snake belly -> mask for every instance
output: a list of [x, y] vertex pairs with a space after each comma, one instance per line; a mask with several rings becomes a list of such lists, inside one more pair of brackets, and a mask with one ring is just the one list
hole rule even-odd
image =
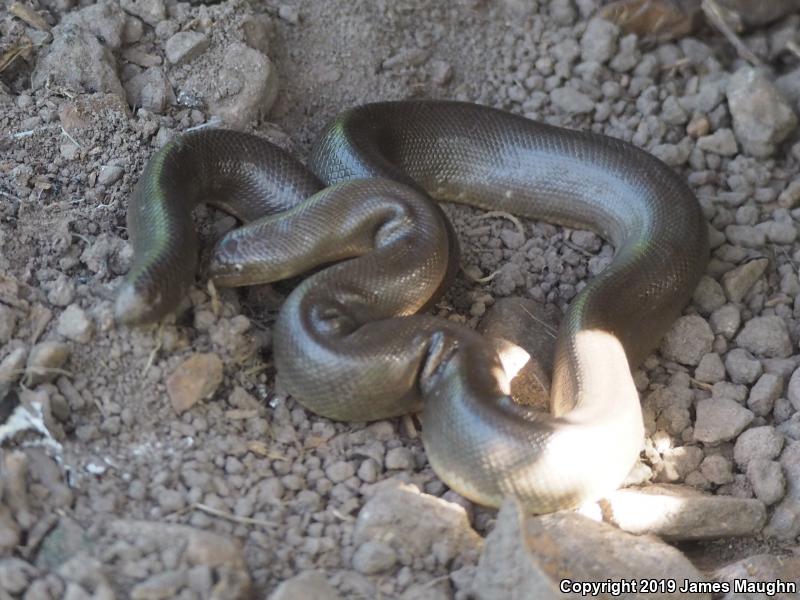
[[[284, 153], [254, 137], [227, 131], [198, 132], [168, 145], [153, 157], [135, 190], [129, 209], [129, 231], [134, 247], [134, 264], [117, 300], [117, 319], [130, 324], [152, 321], [173, 309], [192, 279], [196, 258], [190, 215], [191, 207], [203, 200], [217, 203], [249, 224], [226, 235], [214, 250], [209, 273], [220, 285], [242, 285], [278, 280], [324, 266], [295, 288], [282, 307], [274, 328], [274, 360], [282, 385], [309, 410], [334, 419], [366, 421], [421, 410], [425, 451], [435, 472], [448, 486], [477, 503], [497, 507], [505, 496], [515, 495], [530, 512], [541, 513], [579, 505], [619, 486], [641, 451], [644, 433], [640, 403], [631, 372], [655, 346], [687, 302], [708, 261], [707, 226], [698, 203], [684, 181], [666, 165], [633, 145], [602, 135], [557, 128], [484, 106], [446, 101], [405, 101], [369, 104], [341, 113], [324, 131], [312, 147], [308, 171]], [[452, 276], [458, 253], [449, 224], [432, 198], [593, 230], [615, 245], [615, 259], [574, 298], [559, 330], [552, 380], [550, 414], [535, 412], [512, 401], [507, 375], [493, 347], [477, 333], [453, 322], [418, 313], [434, 301]]]

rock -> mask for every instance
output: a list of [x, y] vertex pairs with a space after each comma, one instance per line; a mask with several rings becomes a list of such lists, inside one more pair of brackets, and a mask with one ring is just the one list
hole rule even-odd
[[33, 387], [41, 383], [54, 380], [60, 374], [60, 369], [69, 357], [70, 353], [69, 347], [65, 343], [50, 341], [37, 343], [31, 350], [27, 362], [25, 372], [25, 377], [26, 385]]
[[141, 19], [151, 26], [155, 26], [166, 19], [167, 15], [164, 0], [121, 0], [121, 6], [125, 11]]
[[800, 411], [800, 368], [793, 372], [788, 385], [787, 392], [787, 398], [795, 409], [796, 411]]
[[10, 351], [0, 362], [0, 400], [2, 400], [21, 375], [24, 370], [28, 353], [28, 347], [19, 341], [19, 344]]
[[453, 593], [449, 578], [436, 578], [427, 582], [418, 584], [413, 584], [407, 588], [399, 598], [399, 600], [451, 600], [453, 597]]
[[20, 544], [23, 533], [11, 512], [5, 504], [0, 504], [0, 551], [5, 556], [10, 556], [11, 552]]
[[741, 311], [736, 305], [730, 304], [726, 304], [713, 312], [709, 318], [709, 322], [713, 332], [724, 336], [725, 338], [730, 339], [735, 335], [741, 323]]
[[758, 356], [773, 357], [789, 357], [792, 353], [792, 346], [785, 321], [780, 317], [772, 315], [756, 317], [747, 322], [742, 330], [735, 339], [738, 345]]
[[120, 9], [119, 3], [114, 0], [102, 1], [69, 13], [65, 14], [60, 25], [76, 25], [91, 32], [96, 36], [108, 47], [114, 50], [119, 49], [122, 45], [126, 21], [125, 15]]
[[293, 25], [296, 25], [300, 23], [300, 15], [297, 7], [292, 5], [282, 4], [278, 8], [278, 14], [279, 18]]
[[726, 301], [726, 297], [721, 285], [714, 279], [707, 276], [703, 276], [695, 289], [693, 296], [693, 301], [701, 314], [708, 315], [724, 305]]
[[733, 120], [733, 124], [737, 139], [745, 151], [756, 157], [767, 157], [774, 153], [777, 145], [789, 135], [797, 124], [797, 116], [775, 86], [770, 82], [764, 72], [748, 66], [741, 68], [730, 77], [727, 89], [728, 104]]
[[397, 68], [405, 68], [421, 66], [427, 61], [430, 55], [429, 51], [425, 49], [417, 47], [408, 47], [403, 49], [382, 61], [381, 66], [384, 70], [389, 70]]
[[785, 245], [791, 244], [797, 239], [797, 230], [793, 223], [773, 221], [766, 221], [768, 222], [760, 223], [756, 226], [763, 231], [767, 240], [773, 243]]
[[369, 541], [381, 542], [388, 545], [396, 552], [398, 560], [403, 564], [411, 564], [414, 558], [429, 555], [436, 544], [445, 542], [449, 545], [453, 554], [464, 557], [479, 552], [483, 539], [470, 527], [464, 507], [426, 494], [422, 494], [413, 486], [400, 484], [382, 487], [370, 498], [361, 510], [357, 518], [353, 535], [353, 542], [359, 546]]
[[565, 112], [571, 114], [579, 114], [591, 112], [594, 108], [594, 103], [591, 98], [576, 89], [569, 87], [560, 87], [551, 91], [550, 96], [553, 104]]
[[751, 225], [729, 225], [725, 227], [725, 235], [732, 245], [736, 246], [740, 246], [744, 248], [759, 248], [763, 247], [766, 241], [766, 235], [764, 231]]
[[789, 209], [796, 207], [800, 199], [800, 177], [790, 182], [784, 190], [778, 195], [778, 203], [781, 207]]
[[94, 34], [80, 27], [72, 25], [55, 29], [53, 42], [40, 53], [31, 77], [32, 89], [40, 89], [46, 86], [58, 86], [79, 94], [83, 93], [106, 92], [124, 98], [124, 91], [117, 75], [115, 59], [108, 48], [102, 45]]
[[127, 271], [128, 265], [123, 258], [126, 248], [130, 248], [121, 238], [105, 233], [98, 235], [94, 243], [83, 251], [80, 258], [92, 272], [100, 274], [106, 273], [109, 269], [117, 274], [121, 274]]
[[447, 85], [452, 80], [453, 74], [453, 68], [450, 63], [440, 60], [431, 60], [429, 64], [431, 81], [436, 85], [442, 87]]
[[746, 471], [747, 477], [757, 498], [766, 505], [769, 506], [779, 501], [785, 495], [785, 480], [781, 466], [778, 462], [761, 458], [757, 458], [752, 460], [748, 463]]
[[144, 581], [133, 586], [130, 593], [131, 600], [165, 600], [169, 598], [175, 598], [179, 590], [185, 585], [186, 576], [185, 571], [173, 570], [160, 573], [149, 577]]
[[[488, 536], [475, 576], [472, 593], [480, 600], [499, 598], [525, 600], [530, 598], [545, 599], [566, 597], [558, 592], [569, 593], [572, 598], [591, 596], [611, 597], [611, 593], [592, 594], [589, 588], [593, 581], [607, 581], [638, 580], [642, 578], [675, 578], [679, 581], [704, 581], [703, 577], [679, 551], [651, 536], [634, 536], [602, 522], [595, 522], [580, 514], [564, 512], [537, 517], [526, 517], [516, 500], [507, 499], [500, 508], [495, 529]], [[678, 591], [673, 594], [658, 594], [659, 598], [682, 598]], [[630, 590], [618, 590], [617, 595], [632, 597]], [[700, 593], [697, 598], [710, 598]], [[603, 548], [603, 552], [595, 552], [595, 548]]]
[[179, 365], [167, 380], [167, 391], [174, 409], [179, 415], [188, 410], [203, 398], [210, 398], [222, 382], [223, 376], [223, 365], [219, 356], [213, 353], [200, 353], [192, 356]]
[[127, 15], [125, 26], [123, 33], [123, 43], [126, 45], [131, 45], [140, 41], [144, 34], [144, 25], [141, 19], [131, 15]]
[[748, 262], [725, 273], [722, 278], [722, 286], [731, 302], [741, 302], [744, 297], [750, 289], [763, 274], [769, 263], [768, 258], [759, 258]]
[[662, 484], [640, 488], [628, 488], [617, 490], [601, 502], [604, 519], [626, 531], [637, 535], [651, 533], [669, 541], [699, 540], [752, 535], [760, 531], [766, 521], [766, 510], [763, 503], [756, 500], [706, 494], [687, 486]]
[[773, 373], [763, 373], [751, 390], [747, 402], [747, 406], [757, 416], [765, 417], [771, 414], [776, 400], [780, 397], [783, 392], [783, 381], [781, 377]]
[[3, 304], [0, 304], [0, 345], [5, 344], [11, 340], [14, 334], [16, 327], [18, 318], [15, 310]]
[[[202, 566], [210, 569], [214, 584], [210, 594], [203, 597], [223, 598], [233, 600], [243, 600], [251, 598], [251, 581], [240, 543], [235, 538], [187, 526], [166, 523], [131, 520], [117, 520], [107, 524], [109, 534], [113, 534], [115, 540], [122, 538], [139, 546], [153, 548], [158, 555], [169, 556], [172, 563], [184, 573], [193, 567]], [[162, 591], [168, 589], [174, 575], [164, 575], [160, 583]], [[181, 595], [157, 596], [161, 598], [175, 598]], [[151, 583], [159, 584], [159, 578]]]
[[761, 426], [745, 430], [738, 438], [734, 447], [734, 459], [741, 470], [745, 471], [749, 462], [755, 459], [775, 459], [780, 455], [784, 440], [782, 435], [771, 426]]
[[117, 165], [105, 165], [100, 168], [97, 180], [98, 184], [107, 186], [112, 185], [121, 179], [124, 174], [124, 169]]
[[397, 561], [397, 556], [392, 547], [385, 543], [377, 541], [367, 541], [359, 546], [354, 555], [352, 563], [355, 570], [366, 575], [371, 575], [389, 570], [394, 567]]
[[718, 485], [723, 485], [733, 482], [732, 465], [731, 461], [721, 455], [711, 455], [704, 458], [700, 466], [700, 471], [707, 480], [712, 483]]
[[791, 376], [797, 366], [798, 362], [793, 356], [788, 358], [771, 358], [763, 359], [762, 363], [764, 367], [764, 372], [776, 375], [783, 381]]
[[325, 474], [333, 483], [340, 483], [345, 481], [355, 475], [355, 468], [352, 463], [341, 460], [330, 464], [325, 470]]
[[686, 127], [686, 132], [691, 136], [697, 138], [707, 135], [710, 130], [710, 123], [707, 117], [700, 115], [695, 115], [689, 122]]
[[413, 470], [415, 467], [415, 462], [413, 452], [408, 448], [401, 446], [400, 447], [394, 448], [388, 451], [385, 458], [385, 467], [389, 470]]
[[726, 374], [725, 367], [718, 353], [708, 353], [703, 356], [695, 370], [695, 378], [699, 381], [707, 383], [715, 383], [723, 380]]
[[75, 160], [79, 158], [81, 154], [81, 150], [79, 146], [70, 141], [60, 144], [60, 153], [63, 158], [69, 161]]
[[260, 114], [266, 114], [273, 104], [277, 96], [278, 86], [278, 77], [277, 72], [271, 61], [266, 56], [242, 43], [233, 43], [227, 50], [215, 77], [201, 80], [201, 89], [211, 115], [219, 117], [230, 127], [241, 128], [253, 121]]
[[800, 441], [792, 441], [784, 447], [779, 460], [785, 474], [787, 483], [787, 491], [790, 496], [796, 499], [800, 500]]
[[738, 154], [738, 146], [733, 131], [727, 128], [720, 128], [712, 134], [700, 137], [697, 141], [697, 147], [704, 151], [724, 156], [732, 156]]
[[754, 418], [753, 413], [736, 402], [726, 398], [700, 400], [697, 404], [696, 411], [696, 420], [693, 435], [694, 439], [709, 444], [714, 444], [736, 438]]
[[686, 365], [693, 366], [697, 365], [705, 354], [711, 351], [714, 339], [714, 335], [705, 319], [697, 315], [690, 315], [679, 318], [665, 336], [661, 345], [661, 353], [666, 358]]
[[133, 106], [143, 108], [153, 113], [161, 114], [169, 104], [173, 95], [171, 85], [163, 69], [155, 66], [147, 69], [126, 81], [124, 86], [128, 103]]
[[800, 413], [794, 412], [790, 403], [787, 411], [785, 406], [780, 402], [784, 399], [780, 399], [776, 402], [775, 413], [775, 422], [780, 422], [776, 429], [785, 436], [787, 440], [800, 440]]
[[743, 26], [749, 29], [755, 27], [769, 23], [799, 10], [800, 10], [800, 0], [772, 0], [769, 2], [753, 2], [753, 0], [718, 0], [718, 3], [723, 7], [737, 14], [741, 20]]
[[495, 527], [487, 538], [472, 584], [472, 592], [478, 600], [488, 600], [492, 598], [507, 598], [511, 600], [524, 600], [529, 597], [546, 600], [562, 598], [555, 583], [551, 581], [540, 563], [540, 559], [531, 543], [528, 528], [532, 520], [526, 516], [518, 502], [512, 499], [506, 499], [499, 510]]
[[674, 95], [670, 95], [663, 101], [662, 106], [661, 119], [666, 122], [672, 125], [680, 125], [684, 124], [689, 120], [689, 116]]
[[0, 560], [0, 589], [12, 594], [20, 594], [26, 590], [38, 573], [35, 567], [21, 559], [12, 557]]
[[341, 596], [338, 593], [327, 581], [323, 572], [319, 571], [304, 571], [298, 575], [287, 580], [281, 583], [275, 591], [269, 596], [269, 600], [340, 600]]
[[[718, 581], [727, 583], [731, 590], [736, 589], [735, 584], [750, 586], [760, 583], [764, 584], [764, 592], [771, 586], [776, 586], [775, 593], [757, 593], [755, 589], [743, 590], [739, 593], [727, 594], [723, 597], [727, 600], [733, 600], [737, 599], [746, 600], [767, 597], [776, 600], [797, 600], [797, 593], [783, 593], [777, 589], [777, 582], [793, 582], [800, 591], [800, 557], [783, 555], [779, 556], [761, 554], [752, 556], [724, 566], [713, 571], [713, 578]], [[768, 7], [770, 3], [762, 4]]]
[[246, 43], [252, 48], [268, 56], [270, 52], [270, 41], [274, 34], [275, 30], [274, 22], [268, 15], [262, 14], [254, 14], [246, 17], [242, 23], [241, 27]]
[[772, 537], [783, 540], [794, 540], [800, 533], [800, 500], [787, 495], [781, 502], [774, 506], [772, 514], [769, 523], [764, 527], [763, 536]]
[[[70, 101], [63, 102], [59, 111], [59, 120], [66, 131], [72, 135], [79, 135], [94, 124], [93, 120], [101, 113], [109, 118], [116, 118], [123, 120], [130, 117], [130, 109], [122, 96], [115, 94], [97, 93], [95, 94], [83, 94]], [[109, 234], [101, 234], [101, 236]]]
[[69, 306], [73, 301], [75, 297], [75, 286], [73, 282], [64, 275], [59, 275], [54, 281], [50, 282], [47, 295], [48, 302], [56, 306], [65, 307]]
[[619, 48], [617, 53], [611, 60], [609, 65], [614, 71], [621, 72], [626, 72], [630, 71], [639, 64], [641, 57], [641, 53], [638, 48], [638, 37], [634, 34], [630, 34], [623, 37], [619, 40]]
[[171, 36], [167, 41], [165, 45], [165, 54], [166, 58], [171, 64], [176, 65], [187, 63], [207, 50], [210, 45], [210, 39], [207, 35], [194, 31], [181, 31]]
[[749, 384], [754, 382], [763, 373], [763, 368], [760, 362], [752, 357], [745, 349], [737, 348], [728, 353], [725, 360], [725, 365], [732, 382], [739, 384]]
[[581, 57], [583, 61], [595, 61], [599, 63], [605, 63], [613, 57], [616, 51], [617, 41], [620, 34], [620, 29], [614, 24], [603, 19], [595, 18], [590, 20], [581, 39]]
[[683, 165], [688, 161], [691, 153], [691, 147], [687, 144], [659, 144], [650, 149], [650, 153], [669, 166], [676, 167]]
[[568, 26], [574, 24], [577, 17], [577, 14], [574, 6], [571, 0], [553, 0], [550, 4], [550, 16], [555, 23], [562, 26]]
[[62, 313], [59, 318], [57, 328], [58, 333], [67, 339], [81, 343], [88, 343], [92, 338], [94, 331], [94, 326], [91, 320], [87, 316], [84, 310], [78, 304], [70, 304]]
[[[774, 83], [783, 96], [791, 103], [797, 103], [800, 99], [800, 68], [795, 68], [775, 78]], [[791, 32], [790, 36], [794, 38], [795, 32]]]
[[511, 250], [518, 249], [526, 242], [525, 235], [516, 230], [508, 229], [504, 229], [499, 232], [499, 236], [504, 245]]
[[675, 448], [669, 448], [662, 453], [662, 461], [659, 466], [661, 470], [658, 473], [657, 480], [660, 482], [670, 482], [683, 481], [687, 475], [696, 470], [700, 465], [704, 457], [702, 450], [695, 446], [680, 446]]

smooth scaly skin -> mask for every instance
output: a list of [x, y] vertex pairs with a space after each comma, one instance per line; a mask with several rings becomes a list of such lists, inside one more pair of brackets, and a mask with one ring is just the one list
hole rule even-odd
[[[229, 210], [249, 221], [259, 211], [249, 210], [265, 195], [267, 217], [226, 235], [215, 250], [210, 273], [219, 284], [230, 285], [275, 281], [335, 261], [300, 284], [285, 302], [275, 327], [274, 358], [283, 385], [308, 409], [335, 419], [370, 420], [422, 409], [424, 447], [435, 471], [450, 487], [479, 503], [497, 506], [505, 495], [516, 495], [531, 512], [548, 512], [593, 499], [621, 484], [638, 455], [643, 439], [641, 409], [630, 371], [655, 345], [688, 300], [708, 261], [707, 228], [698, 204], [681, 178], [652, 156], [624, 142], [602, 136], [552, 127], [471, 103], [431, 102], [374, 103], [339, 115], [314, 145], [309, 165], [319, 179], [332, 186], [305, 200], [318, 187], [315, 178], [264, 142], [232, 132], [210, 131], [194, 134], [157, 153], [130, 202], [129, 219], [136, 261], [116, 308], [119, 320], [131, 323], [154, 320], [174, 308], [178, 294], [169, 292], [181, 274], [181, 290], [191, 281], [195, 250], [181, 252], [176, 235], [187, 236], [190, 208], [210, 189], [225, 197]], [[611, 265], [589, 283], [570, 306], [559, 335], [552, 381], [551, 416], [533, 412], [512, 402], [498, 356], [478, 334], [448, 321], [416, 313], [439, 294], [456, 257], [443, 215], [424, 193], [437, 198], [598, 231], [618, 250]], [[276, 200], [275, 189], [289, 190]]]

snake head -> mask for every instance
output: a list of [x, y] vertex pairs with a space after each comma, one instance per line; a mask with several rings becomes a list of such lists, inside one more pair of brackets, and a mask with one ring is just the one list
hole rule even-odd
[[218, 242], [213, 251], [208, 266], [208, 274], [215, 284], [221, 287], [233, 287], [252, 284], [252, 277], [241, 258], [240, 245], [239, 240], [229, 233]]

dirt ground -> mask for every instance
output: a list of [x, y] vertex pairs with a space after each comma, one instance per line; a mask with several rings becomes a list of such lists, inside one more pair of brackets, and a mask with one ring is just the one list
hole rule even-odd
[[[751, 27], [741, 37], [765, 65], [773, 111], [759, 130], [782, 130], [758, 142], [739, 119], [729, 81], [748, 65], [713, 27], [706, 26], [671, 42], [642, 41], [617, 29], [587, 32], [599, 6], [591, 0], [409, 0], [299, 1], [290, 5], [238, 0], [206, 5], [144, 0], [89, 2], [43, 0], [0, 7], [0, 400], [2, 463], [0, 519], [0, 598], [289, 598], [493, 598], [473, 583], [484, 538], [494, 529], [497, 511], [477, 507], [447, 489], [427, 463], [416, 421], [410, 417], [372, 423], [336, 423], [307, 412], [275, 386], [271, 331], [281, 301], [295, 282], [242, 290], [211, 290], [202, 274], [178, 313], [156, 328], [123, 328], [113, 323], [113, 296], [132, 259], [124, 223], [128, 196], [151, 153], [181, 131], [206, 124], [225, 124], [259, 134], [305, 158], [316, 135], [333, 116], [351, 106], [384, 99], [449, 98], [488, 104], [553, 124], [614, 135], [648, 149], [687, 177], [716, 233], [708, 280], [685, 313], [694, 319], [648, 359], [636, 377], [644, 401], [648, 440], [637, 482], [678, 484], [760, 505], [760, 516], [744, 538], [680, 542], [678, 547], [707, 578], [727, 563], [757, 555], [794, 556], [800, 527], [800, 390], [793, 387], [800, 338], [797, 223], [799, 143], [791, 115], [798, 110], [800, 18], [785, 16], [775, 24]], [[434, 313], [475, 327], [497, 298], [526, 295], [562, 311], [590, 277], [609, 264], [614, 249], [594, 235], [448, 205], [462, 248], [462, 273]], [[433, 518], [452, 508], [461, 520], [436, 533], [450, 544], [412, 544], [431, 534], [409, 510], [375, 534], [363, 507], [380, 492], [413, 484]], [[237, 224], [227, 215], [201, 206], [196, 219], [205, 247]], [[723, 398], [723, 406], [706, 438], [698, 434], [707, 402]], [[305, 572], [294, 591], [278, 585]], [[427, 504], [430, 495], [449, 502]]]

